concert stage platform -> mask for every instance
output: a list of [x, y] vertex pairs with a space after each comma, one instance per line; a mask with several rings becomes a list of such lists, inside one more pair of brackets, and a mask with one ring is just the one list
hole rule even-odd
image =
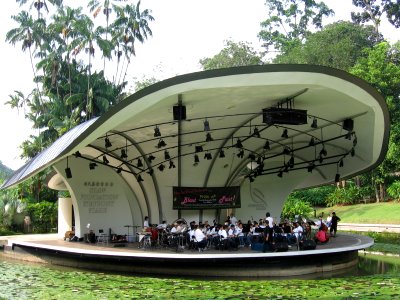
[[201, 252], [185, 249], [160, 248], [138, 249], [138, 243], [128, 243], [123, 247], [115, 247], [111, 244], [107, 245], [90, 244], [83, 242], [73, 242], [65, 241], [54, 234], [46, 235], [31, 235], [0, 237], [0, 243], [3, 247], [2, 256], [29, 261], [102, 271], [125, 272], [132, 274], [214, 277], [268, 277], [301, 276], [309, 274], [318, 274], [322, 275], [354, 267], [358, 260], [358, 251], [373, 246], [373, 239], [355, 234], [339, 233], [336, 238], [332, 238], [327, 244], [317, 246], [316, 250], [298, 250], [295, 245], [286, 252], [257, 252], [245, 247], [234, 251], [222, 251], [211, 249]]

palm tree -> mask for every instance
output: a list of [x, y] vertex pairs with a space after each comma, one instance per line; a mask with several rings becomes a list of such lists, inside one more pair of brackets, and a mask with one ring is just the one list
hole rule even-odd
[[77, 34], [77, 35], [71, 44], [74, 48], [73, 52], [75, 56], [79, 54], [83, 50], [88, 54], [87, 81], [87, 88], [86, 111], [86, 115], [87, 119], [91, 118], [93, 111], [93, 92], [90, 87], [91, 67], [91, 60], [95, 53], [95, 46], [97, 45], [100, 49], [104, 57], [109, 58], [111, 57], [111, 53], [113, 46], [111, 42], [103, 39], [102, 35], [104, 32], [104, 28], [100, 26], [94, 28], [94, 24], [88, 16], [83, 16], [82, 19], [77, 20], [74, 24], [73, 29]]
[[[115, 2], [123, 2], [127, 0], [107, 0], [101, 1], [104, 3], [102, 3], [98, 0], [89, 0], [87, 7], [90, 9], [90, 13], [94, 11], [93, 16], [96, 18], [102, 9], [103, 13], [106, 17], [106, 28], [105, 35], [106, 33], [105, 39], [108, 40], [109, 26], [109, 21], [110, 15], [112, 11], [117, 9], [117, 5], [112, 3]], [[103, 65], [103, 72], [105, 69], [105, 58], [104, 56]]]
[[139, 0], [136, 5], [133, 4], [127, 5], [122, 9], [117, 9], [118, 16], [113, 25], [115, 27], [121, 27], [123, 30], [123, 35], [119, 38], [122, 38], [125, 45], [125, 57], [127, 62], [122, 82], [124, 81], [128, 68], [130, 61], [132, 55], [135, 55], [135, 44], [136, 40], [142, 43], [149, 37], [147, 36], [152, 36], [152, 32], [149, 26], [149, 21], [155, 20], [151, 14], [151, 10], [147, 9], [140, 11], [140, 0]]
[[[49, 11], [46, 0], [33, 0], [30, 6], [30, 8], [31, 10], [33, 6], [37, 11], [37, 19], [40, 19], [41, 17], [41, 10], [44, 8], [48, 13]], [[63, 3], [63, 0], [48, 0], [48, 2], [52, 4], [58, 6], [56, 7], [61, 7]], [[26, 5], [25, 4], [29, 1], [27, 0], [17, 0], [15, 1], [20, 4], [20, 6]]]

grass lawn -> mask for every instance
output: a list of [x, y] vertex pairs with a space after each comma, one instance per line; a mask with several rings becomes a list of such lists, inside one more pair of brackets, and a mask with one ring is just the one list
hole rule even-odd
[[316, 215], [318, 216], [323, 213], [325, 219], [330, 212], [335, 211], [337, 216], [341, 217], [341, 222], [346, 223], [359, 223], [382, 224], [400, 224], [400, 203], [390, 202], [383, 203], [378, 203], [362, 204], [343, 206], [336, 206], [324, 208], [316, 208]]

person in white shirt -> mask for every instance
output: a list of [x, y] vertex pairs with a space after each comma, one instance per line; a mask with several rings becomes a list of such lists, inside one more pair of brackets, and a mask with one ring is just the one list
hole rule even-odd
[[235, 217], [233, 213], [231, 213], [230, 216], [230, 224], [232, 224], [236, 226], [236, 225], [238, 221], [236, 217]]
[[269, 223], [269, 227], [272, 228], [273, 228], [274, 224], [273, 222], [273, 218], [271, 217], [269, 212], [267, 212], [266, 215], [266, 221], [267, 219]]
[[144, 230], [149, 227], [150, 227], [149, 224], [149, 217], [147, 216], [146, 215], [144, 219], [143, 226]]
[[303, 230], [303, 228], [299, 225], [300, 224], [296, 222], [295, 224], [294, 222], [295, 229], [294, 227], [293, 232], [297, 239], [298, 239], [302, 236]]

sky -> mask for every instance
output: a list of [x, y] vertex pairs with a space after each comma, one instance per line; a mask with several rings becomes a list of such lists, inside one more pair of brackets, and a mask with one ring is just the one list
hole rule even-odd
[[[149, 23], [154, 35], [142, 45], [137, 46], [136, 55], [126, 79], [133, 85], [134, 78], [141, 79], [153, 76], [159, 80], [200, 70], [199, 60], [206, 57], [212, 57], [224, 48], [224, 42], [230, 39], [236, 42], [242, 41], [247, 42], [257, 51], [261, 51], [262, 47], [257, 35], [261, 28], [259, 24], [267, 18], [267, 11], [264, 0], [167, 0], [141, 0], [141, 9], [147, 8], [151, 10], [156, 21]], [[15, 27], [16, 23], [11, 19], [11, 15], [16, 15], [21, 9], [15, 1], [9, 0], [4, 3], [0, 12], [0, 19], [3, 23], [0, 27], [0, 64], [2, 68], [0, 75], [1, 80], [0, 97], [0, 128], [2, 135], [2, 141], [0, 149], [0, 161], [5, 165], [15, 170], [23, 165], [24, 161], [20, 159], [21, 150], [19, 148], [22, 142], [28, 138], [30, 134], [37, 134], [31, 123], [25, 120], [23, 108], [18, 110], [9, 108], [5, 103], [10, 100], [9, 95], [18, 90], [27, 95], [33, 88], [32, 77], [33, 75], [28, 53], [23, 53], [19, 44], [14, 47], [5, 42], [6, 32]], [[326, 4], [335, 11], [335, 16], [326, 21], [330, 23], [339, 20], [350, 20], [350, 11], [355, 10], [350, 0], [324, 0]], [[396, 29], [390, 25], [383, 22], [381, 30], [385, 37], [392, 41], [400, 40], [400, 29]], [[67, 0], [80, 3], [83, 7], [87, 0]]]

